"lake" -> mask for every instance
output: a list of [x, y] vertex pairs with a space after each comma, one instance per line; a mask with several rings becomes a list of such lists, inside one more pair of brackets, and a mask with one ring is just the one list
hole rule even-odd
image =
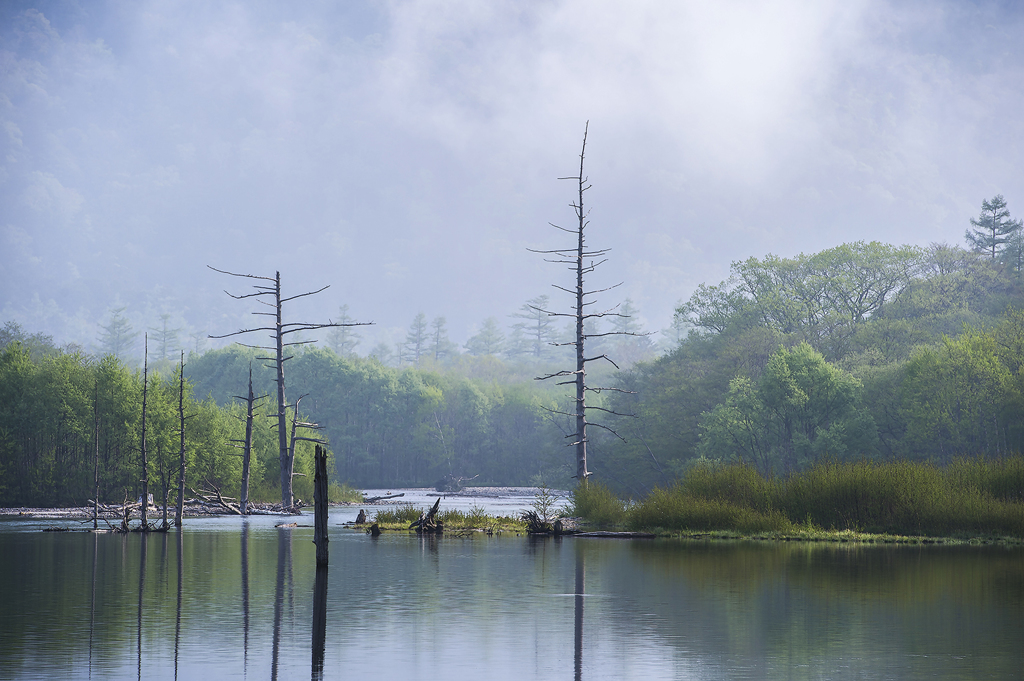
[[[387, 534], [375, 539], [339, 525], [356, 517], [357, 508], [331, 509], [330, 566], [319, 573], [315, 567], [311, 514], [296, 518], [262, 516], [187, 520], [184, 530], [149, 536], [42, 532], [48, 521], [0, 521], [0, 676], [4, 679], [221, 679], [363, 678], [368, 679], [673, 679], [1020, 678], [1024, 669], [1024, 548], [997, 546], [890, 545], [553, 538], [537, 539], [513, 535], [423, 537]], [[529, 499], [483, 501], [448, 498], [441, 507], [496, 506], [509, 513], [528, 505]], [[274, 525], [294, 521], [307, 526], [281, 530]]]

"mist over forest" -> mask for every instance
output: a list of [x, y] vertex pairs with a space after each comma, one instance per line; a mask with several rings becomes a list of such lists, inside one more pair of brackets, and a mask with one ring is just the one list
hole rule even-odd
[[[291, 418], [318, 423], [331, 447], [331, 480], [356, 485], [424, 485], [446, 476], [493, 484], [572, 484], [566, 389], [534, 378], [572, 369], [574, 331], [566, 322], [575, 275], [543, 253], [571, 246], [575, 177], [586, 132], [587, 240], [608, 259], [586, 281], [609, 317], [589, 321], [587, 355], [614, 358], [586, 370], [610, 430], [592, 435], [593, 473], [623, 495], [639, 496], [679, 479], [697, 463], [744, 462], [766, 476], [794, 473], [828, 460], [895, 459], [942, 463], [969, 456], [1001, 457], [1022, 449], [1024, 212], [1024, 88], [1024, 10], [1002, 3], [867, 2], [677, 4], [404, 2], [275, 4], [7, 2], [0, 5], [0, 420], [0, 462], [2, 503], [61, 503], [86, 496], [96, 442], [103, 441], [104, 498], [122, 497], [134, 487], [141, 393], [154, 385], [154, 474], [171, 478], [174, 391], [198, 417], [188, 445], [195, 485], [238, 486], [238, 401], [251, 366], [256, 392], [271, 395], [275, 378], [261, 359], [267, 334], [229, 335], [264, 323], [244, 274], [281, 279], [286, 323], [341, 324], [297, 334], [287, 370]], [[265, 423], [254, 446], [254, 498], [272, 498], [280, 470], [271, 429]], [[295, 445], [295, 470], [310, 472], [312, 443]]]
[[249, 311], [224, 295], [225, 281], [205, 266], [269, 276], [279, 270], [291, 291], [332, 286], [316, 300], [296, 301], [293, 314], [319, 318], [347, 305], [353, 319], [374, 322], [358, 349], [403, 341], [416, 314], [445, 318], [451, 340], [462, 348], [493, 317], [508, 336], [514, 315], [526, 300], [550, 294], [558, 274], [525, 249], [550, 247], [557, 236], [547, 224], [571, 220], [570, 187], [556, 179], [572, 173], [584, 122], [591, 120], [589, 178], [595, 243], [613, 250], [601, 284], [624, 283], [608, 305], [630, 300], [645, 330], [670, 329], [675, 308], [703, 283], [724, 280], [732, 262], [771, 253], [789, 257], [857, 241], [905, 244], [957, 243], [982, 200], [1002, 193], [1012, 208], [1021, 204], [1021, 11], [1007, 3], [779, 3], [681, 5], [556, 2], [539, 4], [432, 2], [358, 3], [134, 3], [13, 0], [0, 5], [0, 318], [94, 352], [116, 309], [135, 329], [178, 328], [182, 347], [246, 325]]

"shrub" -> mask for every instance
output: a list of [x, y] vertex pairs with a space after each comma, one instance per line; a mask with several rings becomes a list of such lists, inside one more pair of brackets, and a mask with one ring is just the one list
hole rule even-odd
[[622, 522], [625, 516], [625, 503], [619, 499], [605, 486], [600, 483], [591, 481], [578, 485], [571, 495], [569, 506], [567, 510], [570, 515], [582, 518], [599, 526], [613, 525]]

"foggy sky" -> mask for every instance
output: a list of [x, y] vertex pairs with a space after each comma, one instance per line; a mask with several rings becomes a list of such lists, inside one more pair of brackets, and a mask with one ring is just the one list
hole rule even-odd
[[584, 125], [590, 120], [587, 160], [590, 244], [613, 249], [593, 285], [625, 282], [606, 302], [631, 297], [649, 330], [667, 327], [674, 307], [700, 283], [721, 281], [734, 260], [771, 253], [789, 257], [859, 240], [917, 244], [958, 243], [984, 199], [1003, 193], [1014, 216], [1024, 216], [1024, 9], [1010, 2], [477, 2], [4, 2], [0, 9], [0, 315], [63, 340], [92, 345], [111, 308], [125, 305], [136, 328], [154, 326], [163, 311], [192, 332], [225, 333], [240, 327], [253, 307], [223, 295], [247, 289], [205, 266], [263, 275], [281, 271], [287, 294], [331, 284], [327, 292], [292, 306], [293, 317], [324, 322], [342, 304], [394, 341], [417, 312], [447, 317], [453, 340], [463, 343], [488, 315], [503, 322], [527, 299], [545, 293], [567, 308], [550, 284], [568, 285], [570, 275], [525, 249], [568, 245], [548, 223], [572, 225], [573, 185], [555, 178], [576, 173]]

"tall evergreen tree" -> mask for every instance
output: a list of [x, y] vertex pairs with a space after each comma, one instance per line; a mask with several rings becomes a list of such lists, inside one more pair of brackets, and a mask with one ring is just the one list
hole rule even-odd
[[120, 307], [111, 311], [109, 324], [100, 326], [102, 331], [98, 338], [101, 353], [105, 355], [112, 355], [123, 360], [132, 350], [139, 332], [134, 330], [124, 315], [125, 307]]
[[529, 300], [521, 306], [518, 312], [514, 313], [511, 317], [528, 320], [514, 324], [514, 328], [520, 328], [530, 344], [529, 352], [534, 358], [539, 358], [546, 354], [550, 344], [555, 340], [556, 333], [552, 321], [551, 315], [546, 311], [550, 304], [550, 296], [542, 295]]
[[171, 315], [166, 313], [160, 315], [161, 325], [155, 328], [151, 327], [150, 330], [154, 331], [157, 360], [163, 360], [170, 359], [174, 350], [180, 350], [179, 346], [178, 333], [183, 329], [177, 328], [168, 328]]
[[1001, 253], [1014, 234], [1022, 229], [1022, 220], [1011, 220], [1005, 199], [1002, 195], [997, 195], [993, 199], [983, 201], [981, 214], [978, 219], [971, 218], [972, 229], [965, 230], [965, 238], [967, 242], [976, 252], [989, 254], [993, 260]]
[[343, 325], [331, 330], [327, 338], [328, 346], [338, 355], [344, 357], [351, 357], [355, 355], [355, 349], [361, 340], [361, 334], [357, 333], [351, 324], [355, 321], [349, 314], [349, 305], [340, 305], [337, 323]]
[[426, 317], [424, 313], [420, 312], [415, 317], [406, 336], [405, 347], [405, 355], [408, 360], [415, 364], [419, 364], [420, 358], [426, 351], [429, 337], [427, 328], [428, 326]]
[[442, 316], [435, 318], [431, 323], [431, 337], [432, 349], [435, 361], [440, 361], [457, 351], [457, 347], [449, 340], [446, 324], [446, 318]]
[[503, 350], [505, 339], [495, 318], [491, 317], [485, 320], [479, 333], [470, 338], [467, 342], [465, 347], [471, 355], [499, 355]]

